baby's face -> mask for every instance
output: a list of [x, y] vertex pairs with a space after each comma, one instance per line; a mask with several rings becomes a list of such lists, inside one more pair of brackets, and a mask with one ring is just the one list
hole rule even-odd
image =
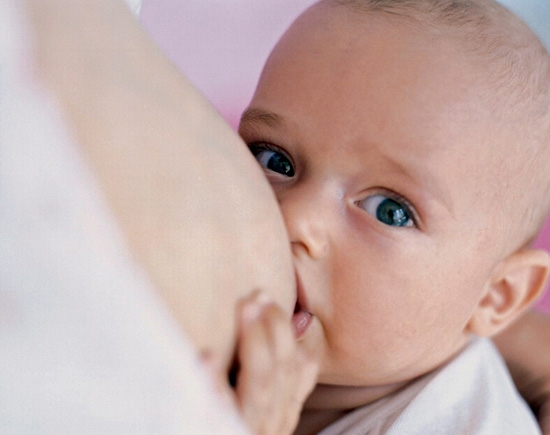
[[275, 191], [287, 225], [299, 281], [299, 312], [295, 316], [302, 344], [321, 353], [323, 362], [320, 382], [335, 385], [392, 385], [425, 372], [454, 354], [467, 340], [469, 319], [499, 258], [500, 241], [495, 230], [504, 218], [500, 212], [501, 194], [490, 186], [497, 182], [493, 141], [501, 134], [489, 121], [491, 114], [481, 101], [473, 70], [455, 48], [382, 15], [354, 18], [344, 9], [334, 10], [319, 5], [302, 17], [275, 48], [239, 130], [262, 166]]

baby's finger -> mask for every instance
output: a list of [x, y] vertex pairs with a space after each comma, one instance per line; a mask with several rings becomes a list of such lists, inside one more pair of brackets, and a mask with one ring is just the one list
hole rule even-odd
[[244, 309], [239, 348], [240, 370], [237, 385], [237, 394], [243, 415], [254, 433], [271, 434], [291, 433], [297, 423], [302, 404], [315, 383], [317, 367], [296, 345], [293, 331], [289, 318], [276, 305], [268, 305], [256, 312], [256, 317], [245, 314], [255, 311]]
[[283, 399], [303, 402], [315, 383], [317, 376], [318, 366], [317, 362], [298, 346], [293, 328], [287, 316], [277, 306], [267, 306], [264, 311], [263, 321], [270, 338], [271, 347], [270, 348], [275, 366], [272, 373], [269, 374], [271, 379], [278, 379], [278, 390], [280, 395], [284, 395]]
[[269, 403], [272, 387], [272, 373], [278, 363], [275, 350], [274, 335], [270, 330], [271, 326], [269, 322], [264, 319], [266, 307], [262, 306], [245, 306], [243, 312], [243, 319], [241, 323], [238, 350], [240, 368], [237, 383], [237, 390], [240, 401], [246, 400], [255, 403], [257, 407]]

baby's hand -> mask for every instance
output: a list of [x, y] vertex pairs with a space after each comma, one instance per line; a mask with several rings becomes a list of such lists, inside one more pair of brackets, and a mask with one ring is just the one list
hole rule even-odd
[[237, 374], [235, 390], [237, 405], [244, 420], [253, 434], [270, 435], [291, 434], [297, 425], [303, 403], [315, 385], [318, 371], [318, 364], [297, 345], [290, 320], [277, 305], [264, 302], [261, 295], [257, 294], [241, 303], [238, 350], [239, 370]]

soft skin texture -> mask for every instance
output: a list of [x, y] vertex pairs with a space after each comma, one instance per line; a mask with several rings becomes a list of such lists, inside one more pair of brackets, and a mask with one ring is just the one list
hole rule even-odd
[[[236, 341], [235, 306], [238, 299], [261, 289], [290, 316], [295, 303], [295, 283], [285, 229], [273, 194], [246, 147], [208, 103], [153, 45], [122, 1], [105, 0], [93, 1], [37, 0], [27, 2], [36, 31], [37, 75], [53, 89], [120, 225], [124, 231], [131, 250], [198, 349], [219, 355], [227, 365], [231, 360]], [[262, 267], [267, 262], [273, 264], [271, 268]]]
[[[100, 183], [117, 220], [125, 232], [129, 246], [184, 329], [198, 349], [207, 353], [215, 377], [225, 377], [234, 349], [237, 332], [234, 306], [236, 299], [247, 295], [240, 331], [239, 349], [246, 365], [238, 387], [242, 392], [260, 384], [272, 394], [258, 396], [256, 389], [236, 398], [245, 406], [244, 415], [261, 416], [260, 410], [287, 405], [299, 408], [302, 400], [278, 385], [285, 380], [304, 393], [304, 377], [292, 378], [303, 364], [292, 357], [293, 347], [284, 323], [294, 304], [294, 278], [291, 268], [286, 235], [272, 194], [243, 145], [207, 103], [158, 51], [140, 29], [122, 3], [111, 0], [28, 0], [27, 4], [36, 38], [37, 75], [56, 96], [88, 161]], [[305, 241], [294, 238], [295, 254], [304, 277], [304, 292], [307, 297], [315, 284], [307, 255]], [[357, 226], [373, 226], [371, 235], [357, 236], [382, 242], [385, 253], [398, 243], [386, 237], [387, 231], [372, 220], [367, 224], [359, 212], [349, 218]], [[264, 434], [288, 429], [293, 417], [283, 416], [282, 426], [253, 421], [249, 426]], [[272, 304], [258, 304], [251, 292], [260, 286], [283, 307], [283, 312], [275, 310]], [[325, 338], [314, 333], [321, 327], [318, 319], [303, 338], [304, 345], [312, 347]], [[312, 307], [317, 307], [332, 296], [312, 293]], [[300, 120], [309, 133], [320, 127], [306, 117]], [[334, 294], [334, 309], [340, 310], [344, 301]], [[392, 322], [406, 326], [406, 319], [391, 315]], [[328, 284], [328, 275], [322, 270], [317, 279]], [[360, 400], [374, 395], [361, 389]], [[321, 350], [329, 356], [331, 349], [321, 343]], [[255, 314], [246, 313], [250, 303]], [[375, 251], [368, 258], [377, 259]], [[333, 262], [334, 269], [342, 262]]]
[[[236, 406], [252, 433], [271, 434], [290, 433], [295, 427], [302, 404], [315, 382], [317, 366], [296, 344], [290, 319], [296, 298], [296, 287], [287, 234], [273, 193], [246, 146], [209, 104], [154, 46], [121, 0], [29, 0], [26, 4], [36, 55], [35, 76], [56, 99], [87, 163], [91, 168], [124, 235], [130, 251], [151, 280], [154, 287], [209, 368], [220, 394], [229, 397], [231, 406]], [[228, 374], [236, 355], [241, 367], [236, 390], [229, 387]]]
[[[495, 153], [504, 156], [514, 153], [513, 138], [517, 137], [507, 120], [493, 110], [493, 91], [471, 54], [448, 38], [383, 14], [354, 14], [352, 9], [316, 4], [300, 17], [283, 37], [268, 60], [252, 102], [241, 120], [240, 133], [263, 167], [275, 191], [289, 232], [299, 283], [299, 299], [302, 309], [313, 316], [301, 339], [302, 346], [320, 353], [322, 361], [319, 384], [307, 403], [303, 421], [314, 418], [317, 429], [338, 417], [341, 413], [386, 395], [418, 376], [442, 364], [462, 348], [470, 334], [492, 335], [509, 323], [537, 296], [546, 279], [549, 261], [546, 253], [522, 248], [521, 231], [503, 212], [509, 206], [506, 194], [496, 181], [520, 167], [517, 159], [494, 159]], [[405, 214], [404, 227], [388, 226], [376, 218], [378, 204], [386, 197], [398, 202]]]

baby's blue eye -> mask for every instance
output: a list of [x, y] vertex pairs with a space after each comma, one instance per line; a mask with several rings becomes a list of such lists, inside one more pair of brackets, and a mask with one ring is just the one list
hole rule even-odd
[[291, 177], [294, 176], [294, 169], [292, 164], [288, 158], [282, 153], [271, 149], [255, 147], [251, 147], [251, 150], [255, 157], [262, 167], [287, 177]]
[[373, 195], [359, 202], [359, 206], [383, 223], [390, 226], [401, 227], [414, 226], [413, 216], [408, 206], [403, 204], [398, 201], [383, 195]]

